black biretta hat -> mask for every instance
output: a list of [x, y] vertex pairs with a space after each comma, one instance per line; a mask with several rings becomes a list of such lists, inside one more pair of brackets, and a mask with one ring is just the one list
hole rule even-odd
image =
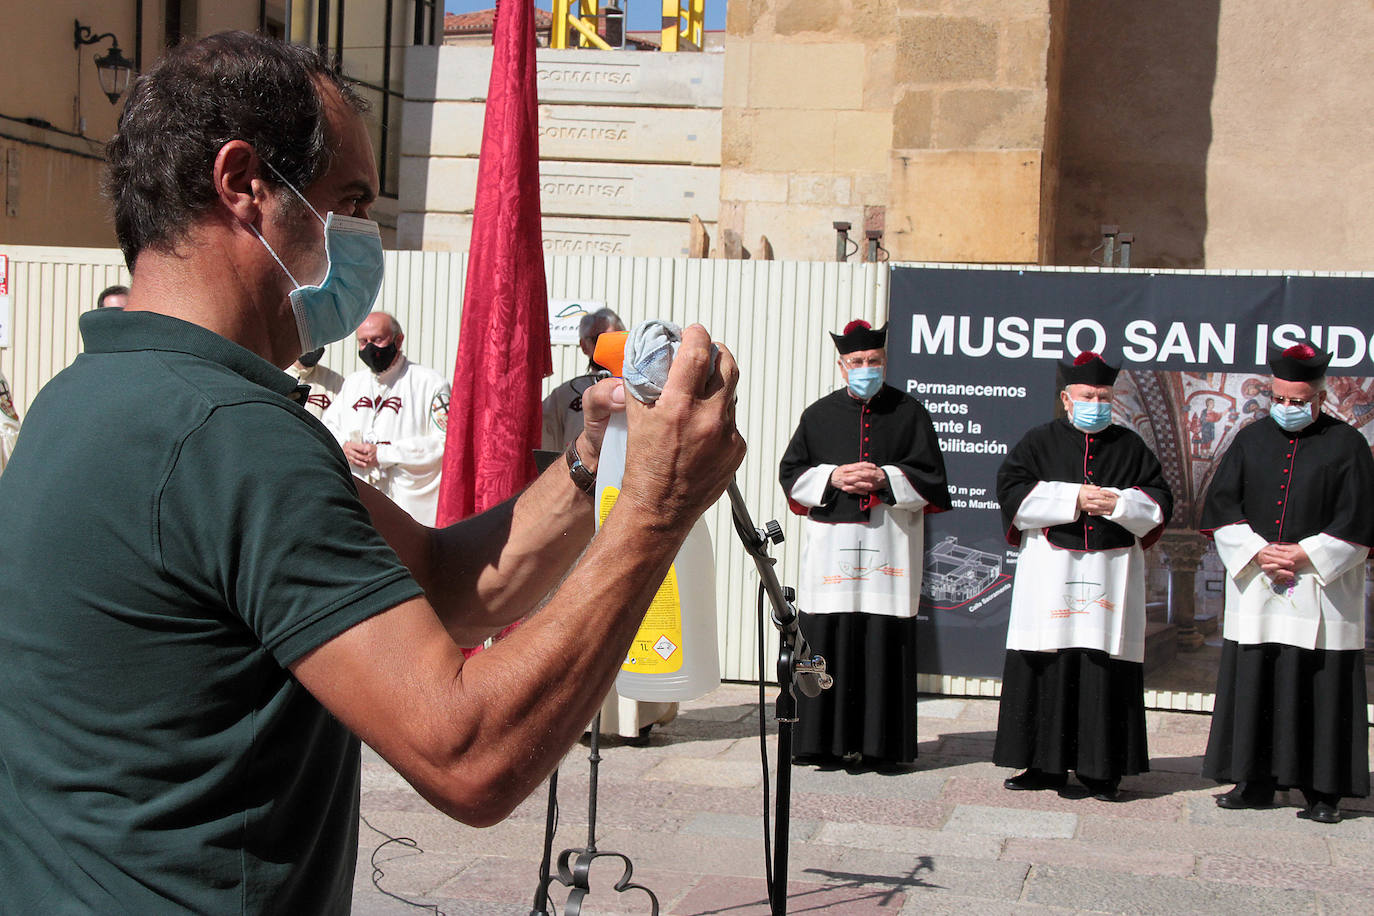
[[1083, 351], [1071, 362], [1059, 362], [1063, 385], [1080, 384], [1096, 386], [1109, 386], [1114, 384], [1120, 369], [1107, 364], [1100, 354], [1092, 351]]
[[887, 325], [875, 330], [867, 321], [858, 319], [848, 322], [842, 335], [830, 334], [841, 356], [856, 351], [886, 348]]
[[1332, 357], [1332, 353], [1324, 353], [1315, 349], [1307, 343], [1295, 345], [1281, 351], [1271, 349], [1268, 361], [1274, 377], [1282, 380], [1296, 382], [1310, 382], [1322, 378]]

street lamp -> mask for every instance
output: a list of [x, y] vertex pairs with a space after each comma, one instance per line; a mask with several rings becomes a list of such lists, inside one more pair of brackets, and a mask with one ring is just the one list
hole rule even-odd
[[127, 89], [134, 70], [134, 64], [124, 56], [119, 46], [117, 38], [113, 33], [93, 34], [93, 30], [76, 20], [74, 30], [74, 47], [79, 51], [82, 46], [96, 43], [108, 37], [112, 43], [108, 53], [94, 58], [98, 77], [102, 90], [114, 105]]

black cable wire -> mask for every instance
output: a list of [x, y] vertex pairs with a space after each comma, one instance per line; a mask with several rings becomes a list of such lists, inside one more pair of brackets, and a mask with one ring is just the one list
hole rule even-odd
[[764, 583], [760, 582], [756, 615], [758, 624], [758, 645], [759, 697], [758, 706], [760, 747], [763, 775], [763, 815], [766, 888], [771, 909], [775, 893], [772, 866], [772, 826], [770, 818], [770, 777], [767, 744], [765, 682], [766, 661], [765, 654], [764, 598], [765, 594]]
[[418, 908], [432, 911], [437, 916], [449, 916], [436, 904], [420, 903], [382, 888], [380, 882], [386, 874], [377, 861], [377, 856], [387, 845], [396, 844], [406, 848], [415, 850], [417, 854], [423, 855], [424, 851], [415, 839], [408, 837], [395, 837], [377, 828], [368, 821], [366, 817], [360, 814], [361, 822], [371, 830], [385, 838], [373, 851], [370, 857], [370, 863], [372, 867], [371, 881], [378, 892], [405, 904]]

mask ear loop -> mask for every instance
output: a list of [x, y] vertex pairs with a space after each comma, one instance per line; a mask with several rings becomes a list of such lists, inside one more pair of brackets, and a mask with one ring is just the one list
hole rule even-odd
[[[259, 161], [266, 165], [282, 183], [295, 193], [319, 221], [328, 228], [328, 223], [319, 214], [299, 190], [288, 180], [266, 159], [259, 157]], [[263, 245], [286, 274], [295, 287], [299, 288], [303, 285], [299, 283], [274, 250], [265, 240], [259, 231], [251, 224], [246, 224]]]
[[282, 261], [274, 250], [252, 223], [244, 223], [254, 235], [255, 235], [288, 277], [296, 288], [301, 288], [300, 284]]
[[297, 196], [317, 218], [323, 224], [327, 226], [327, 222], [309, 202], [301, 192], [289, 181], [268, 161], [264, 159], [260, 159], [276, 176], [280, 181], [293, 191]]

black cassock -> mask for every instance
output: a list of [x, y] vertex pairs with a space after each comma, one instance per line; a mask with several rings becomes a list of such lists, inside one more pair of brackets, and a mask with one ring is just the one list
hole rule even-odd
[[[812, 650], [826, 658], [836, 684], [815, 699], [798, 696], [798, 723], [794, 731], [794, 753], [798, 758], [835, 759], [856, 752], [876, 762], [905, 763], [916, 758], [916, 618], [864, 612], [811, 613], [801, 604], [800, 628]], [[789, 498], [800, 476], [820, 465], [842, 465], [864, 460], [882, 466], [895, 464], [927, 504], [926, 512], [950, 509], [944, 464], [930, 415], [918, 401], [887, 385], [865, 404], [842, 389], [813, 402], [804, 412], [780, 464], [780, 482], [793, 511], [821, 524], [865, 524], [880, 504], [894, 505], [895, 499], [889, 488], [866, 496], [845, 493], [827, 483], [819, 506], [808, 509]], [[911, 595], [913, 607], [920, 595]]]
[[[1274, 642], [1247, 645], [1225, 638], [1219, 667], [1216, 700], [1202, 774], [1222, 782], [1271, 781], [1280, 787], [1301, 787], [1344, 797], [1368, 795], [1367, 694], [1364, 649], [1314, 649]], [[1259, 419], [1240, 431], [1219, 464], [1208, 489], [1200, 529], [1208, 535], [1225, 526], [1243, 521], [1270, 543], [1291, 543], [1321, 533], [1364, 547], [1374, 544], [1374, 463], [1367, 440], [1349, 425], [1323, 412], [1311, 425], [1296, 433], [1286, 432], [1270, 418]]]
[[[1148, 770], [1142, 664], [1095, 649], [1068, 647], [1053, 651], [1007, 650], [993, 759], [997, 765], [1062, 773], [1072, 770], [1090, 778], [1108, 780]], [[1140, 490], [1161, 507], [1163, 522], [1141, 539], [1142, 548], [1152, 546], [1171, 517], [1173, 498], [1157, 458], [1136, 432], [1114, 424], [1098, 433], [1085, 434], [1063, 418], [1031, 429], [1013, 449], [998, 471], [997, 492], [1008, 543], [1020, 545], [1022, 532], [1012, 523], [1024, 500], [1041, 480]], [[1130, 548], [1137, 536], [1113, 521], [1080, 513], [1075, 521], [1046, 528], [1045, 538], [1056, 548], [1077, 552]]]

